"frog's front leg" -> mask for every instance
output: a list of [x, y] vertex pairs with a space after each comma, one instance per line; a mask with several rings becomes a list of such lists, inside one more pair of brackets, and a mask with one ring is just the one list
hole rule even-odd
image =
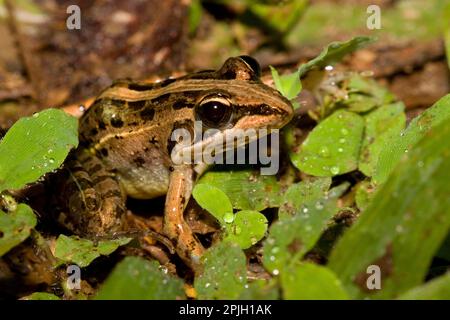
[[86, 150], [78, 150], [75, 155], [67, 164], [66, 169], [68, 174], [68, 178], [65, 182], [61, 191], [61, 195], [65, 213], [67, 215], [64, 224], [75, 233], [82, 236], [94, 237], [98, 236], [111, 235], [122, 230], [124, 226], [124, 220], [126, 212], [125, 197], [121, 191], [120, 186], [114, 176], [104, 165], [102, 161]]
[[164, 232], [176, 245], [176, 249], [178, 254], [196, 273], [200, 271], [200, 258], [204, 252], [204, 248], [195, 236], [190, 228], [184, 219], [183, 212], [191, 195], [193, 186], [195, 173], [191, 165], [179, 165], [171, 168], [169, 184], [165, 205], [164, 228]]

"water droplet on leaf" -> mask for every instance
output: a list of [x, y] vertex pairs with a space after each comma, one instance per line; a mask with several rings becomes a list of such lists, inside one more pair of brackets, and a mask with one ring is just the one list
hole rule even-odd
[[340, 170], [339, 168], [340, 167], [334, 166], [330, 168], [330, 172], [334, 175], [337, 175], [338, 174]]

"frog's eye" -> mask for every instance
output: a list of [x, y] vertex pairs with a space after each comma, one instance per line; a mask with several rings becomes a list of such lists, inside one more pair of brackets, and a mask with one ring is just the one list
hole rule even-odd
[[258, 78], [261, 77], [261, 68], [259, 64], [256, 59], [246, 55], [239, 56], [239, 58], [245, 62], [250, 68]]
[[232, 114], [232, 107], [230, 101], [223, 97], [218, 96], [214, 97], [206, 98], [202, 100], [196, 108], [196, 114], [197, 118], [203, 122], [207, 127], [214, 128], [220, 128], [226, 126], [229, 122], [231, 118]]

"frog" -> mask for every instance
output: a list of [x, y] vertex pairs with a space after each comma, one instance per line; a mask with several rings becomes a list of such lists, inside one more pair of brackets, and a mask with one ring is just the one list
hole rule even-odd
[[[204, 148], [223, 143], [220, 138], [241, 129], [279, 129], [288, 123], [294, 114], [292, 104], [279, 91], [261, 82], [261, 67], [254, 58], [245, 55], [228, 58], [219, 69], [194, 72], [177, 78], [170, 78], [154, 83], [126, 79], [116, 81], [109, 87], [103, 90], [79, 120], [79, 145], [65, 165], [67, 178], [59, 193], [63, 199], [64, 223], [75, 234], [91, 237], [111, 235], [126, 229], [126, 201], [128, 197], [138, 199], [152, 199], [165, 195], [163, 233], [172, 243], [178, 256], [194, 271], [201, 268], [200, 258], [206, 250], [184, 219], [184, 212], [196, 181], [209, 168], [211, 164], [174, 161], [174, 148], [178, 145], [177, 152], [189, 152], [199, 147]], [[173, 139], [173, 130], [182, 129], [194, 134], [194, 123], [201, 123], [203, 129], [214, 129], [218, 139], [192, 139], [192, 143], [179, 145]]]

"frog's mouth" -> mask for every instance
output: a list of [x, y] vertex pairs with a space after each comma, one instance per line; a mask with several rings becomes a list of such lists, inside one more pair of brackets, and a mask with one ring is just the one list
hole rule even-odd
[[[247, 145], [271, 134], [279, 129], [243, 129], [232, 128], [221, 131], [218, 131], [213, 134], [205, 136], [191, 144], [185, 144], [181, 143], [175, 146], [172, 150], [171, 156], [173, 164], [200, 164], [202, 163], [210, 165], [215, 164], [223, 164], [225, 159], [235, 154], [237, 149], [243, 148]], [[258, 152], [256, 148], [249, 148], [248, 152], [250, 158], [257, 158]], [[243, 164], [243, 159], [238, 159], [238, 164]]]

